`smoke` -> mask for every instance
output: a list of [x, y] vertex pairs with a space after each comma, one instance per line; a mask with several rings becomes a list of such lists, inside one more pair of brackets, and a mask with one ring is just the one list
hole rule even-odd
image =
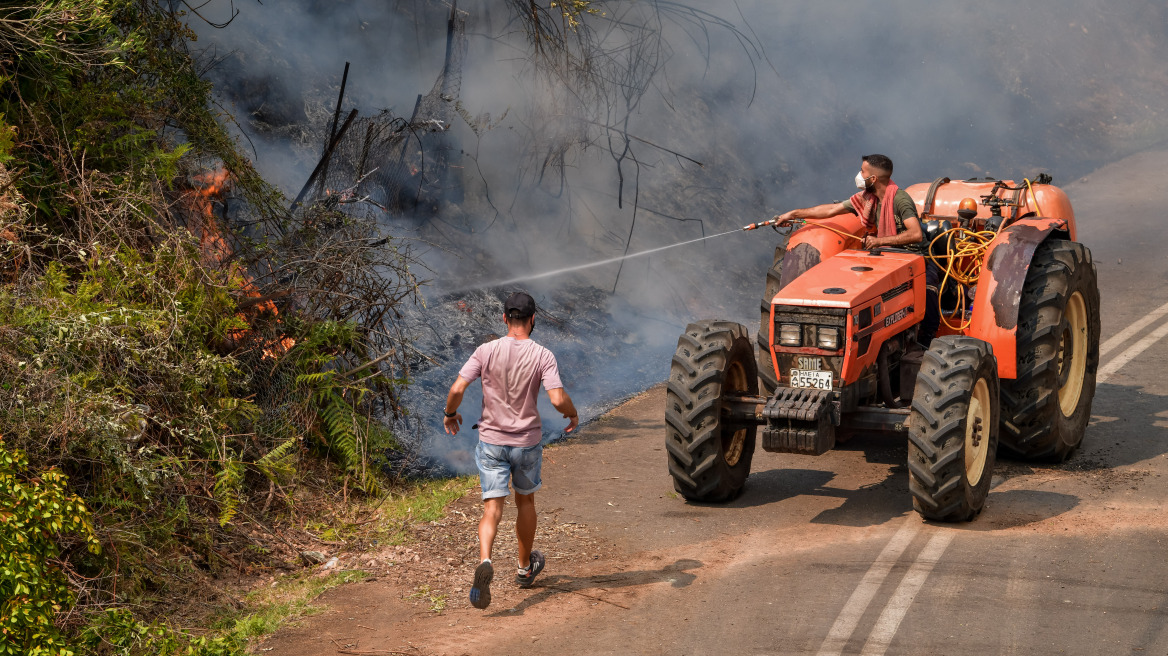
[[[943, 176], [1019, 178], [1047, 171], [1064, 184], [1103, 164], [1168, 138], [1168, 9], [1160, 3], [1087, 0], [958, 3], [899, 0], [877, 3], [741, 0], [733, 3], [594, 2], [601, 14], [581, 17], [589, 30], [574, 31], [561, 22], [566, 49], [558, 52], [530, 39], [530, 27], [510, 3], [462, 3], [468, 38], [454, 120], [445, 134], [457, 147], [449, 162], [459, 197], [436, 197], [424, 212], [386, 217], [397, 234], [433, 245], [423, 258], [433, 278], [413, 331], [420, 351], [410, 394], [417, 435], [436, 432], [435, 407], [475, 342], [502, 330], [500, 298], [517, 287], [528, 287], [548, 315], [535, 337], [556, 352], [569, 390], [591, 416], [666, 376], [676, 336], [688, 321], [715, 317], [737, 320], [756, 330], [756, 309], [777, 237], [766, 231], [733, 235], [572, 273], [466, 294], [467, 285], [522, 277], [722, 232], [791, 208], [844, 199], [863, 154], [882, 152], [897, 162], [894, 178], [902, 187]], [[302, 0], [271, 5], [234, 5], [218, 0], [191, 17], [211, 78], [265, 175], [294, 196], [319, 158], [345, 62], [352, 62], [344, 105], [370, 117], [383, 108], [409, 119], [418, 95], [428, 93], [444, 65], [450, 5], [426, 0]], [[593, 55], [593, 69], [554, 71], [557, 61]], [[548, 440], [562, 422], [550, 409], [545, 419]], [[470, 469], [464, 457], [451, 459], [454, 470]], [[441, 443], [462, 450], [469, 442]]]

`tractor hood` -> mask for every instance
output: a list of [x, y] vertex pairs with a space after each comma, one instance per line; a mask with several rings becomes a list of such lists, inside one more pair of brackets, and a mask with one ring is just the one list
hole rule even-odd
[[912, 279], [925, 273], [925, 261], [922, 256], [905, 252], [878, 252], [874, 254], [868, 251], [852, 250], [839, 253], [808, 270], [780, 290], [771, 303], [780, 305], [855, 308], [901, 286], [910, 287]]

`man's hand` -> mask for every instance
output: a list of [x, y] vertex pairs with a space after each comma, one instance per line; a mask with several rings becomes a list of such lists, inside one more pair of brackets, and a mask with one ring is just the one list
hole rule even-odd
[[444, 417], [444, 425], [446, 432], [451, 435], [457, 435], [462, 421], [461, 413], [457, 413], [452, 417]]
[[876, 248], [883, 244], [883, 240], [875, 235], [866, 235], [863, 239], [862, 245], [864, 249], [868, 249], [868, 250]]
[[462, 400], [463, 394], [471, 382], [459, 376], [451, 386], [446, 403], [443, 407], [444, 415], [447, 408], [452, 408], [455, 416], [444, 417], [444, 422], [445, 431], [451, 435], [457, 435], [462, 422], [462, 416], [457, 412]]
[[791, 210], [782, 214], [774, 216], [772, 220], [776, 221], [775, 227], [784, 227], [790, 224], [791, 221], [795, 220], [794, 214], [795, 210]]
[[570, 422], [568, 426], [565, 430], [565, 433], [569, 433], [577, 427], [579, 422], [578, 413], [566, 391], [562, 387], [547, 390], [550, 400], [557, 411], [561, 412], [564, 418], [568, 418]]

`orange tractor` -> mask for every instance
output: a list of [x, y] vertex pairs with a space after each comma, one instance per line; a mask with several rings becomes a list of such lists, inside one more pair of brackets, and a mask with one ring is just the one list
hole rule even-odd
[[[1076, 241], [1075, 219], [1067, 195], [1042, 174], [1035, 181], [940, 180], [907, 188], [917, 206], [928, 247], [924, 255], [897, 248], [861, 250], [862, 222], [854, 213], [808, 223], [792, 232], [768, 273], [756, 353], [744, 325], [711, 319], [690, 324], [679, 339], [668, 382], [666, 410], [668, 466], [677, 491], [690, 500], [712, 502], [736, 498], [746, 482], [760, 429], [764, 451], [820, 455], [858, 432], [907, 433], [909, 484], [915, 510], [928, 520], [969, 521], [984, 507], [999, 446], [1022, 459], [1060, 462], [1080, 445], [1089, 419], [1099, 358], [1100, 319], [1096, 272], [1089, 248]], [[939, 296], [942, 326], [927, 351], [916, 344], [917, 331], [924, 314], [926, 257], [944, 270]]]

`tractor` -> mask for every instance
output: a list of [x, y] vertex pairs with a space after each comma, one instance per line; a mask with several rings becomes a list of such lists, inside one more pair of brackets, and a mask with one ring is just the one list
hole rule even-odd
[[[899, 248], [861, 249], [863, 223], [855, 213], [805, 223], [790, 233], [767, 274], [759, 331], [753, 344], [746, 326], [730, 321], [706, 320], [688, 324], [672, 359], [665, 410], [668, 466], [676, 490], [689, 501], [724, 502], [739, 496], [748, 477], [759, 431], [764, 451], [820, 456], [856, 434], [907, 435], [909, 487], [915, 510], [928, 521], [969, 521], [984, 509], [999, 448], [1022, 460], [1062, 462], [1081, 444], [1090, 416], [1099, 359], [1100, 320], [1096, 270], [1089, 248], [1078, 242], [1074, 214], [1068, 196], [1044, 174], [1021, 182], [988, 178], [954, 181], [947, 178], [909, 186], [928, 246], [921, 253]], [[916, 342], [926, 303], [925, 278], [926, 257], [945, 271], [938, 297], [942, 323], [927, 350]]]

